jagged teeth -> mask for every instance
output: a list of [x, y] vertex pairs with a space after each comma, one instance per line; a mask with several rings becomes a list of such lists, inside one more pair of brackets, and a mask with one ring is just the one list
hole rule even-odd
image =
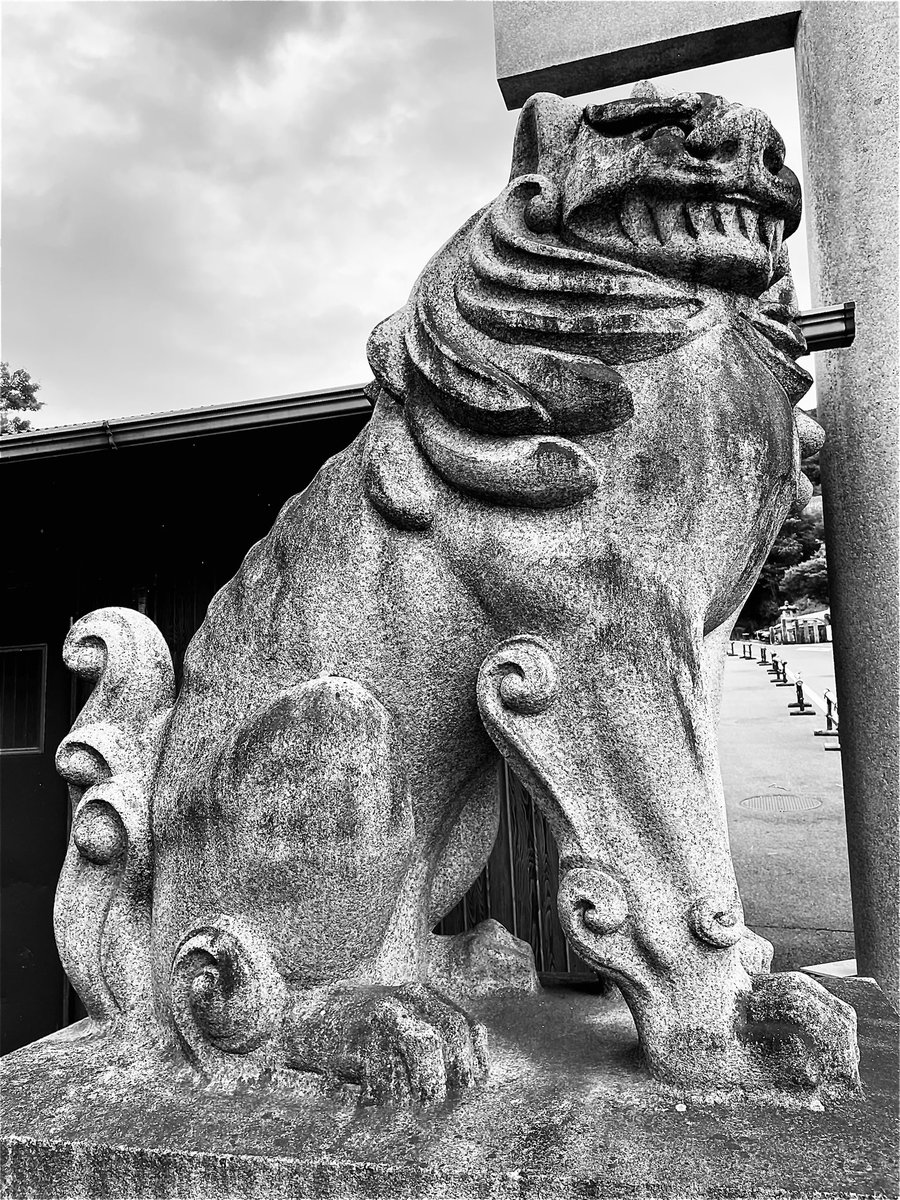
[[663, 244], [685, 236], [695, 240], [713, 236], [740, 237], [752, 243], [759, 242], [775, 256], [779, 251], [783, 237], [784, 221], [763, 215], [751, 206], [726, 201], [678, 200], [646, 199], [640, 196], [631, 196], [624, 202], [618, 214], [619, 224], [624, 235], [636, 245], [649, 240]]
[[661, 201], [651, 205], [651, 214], [660, 241], [664, 244], [668, 242], [677, 228], [684, 230], [684, 224], [681, 203], [676, 201]]
[[722, 233], [728, 236], [739, 234], [737, 214], [737, 209], [735, 205], [730, 203], [719, 203], [714, 206], [714, 218]]
[[630, 197], [620, 210], [620, 221], [626, 236], [636, 244], [651, 238], [656, 240], [656, 232], [647, 203], [641, 197]]
[[713, 217], [712, 206], [708, 203], [689, 201], [685, 203], [686, 223], [688, 229], [692, 236], [697, 237], [703, 234], [712, 234], [718, 232]]
[[760, 221], [760, 238], [775, 258], [778, 254], [783, 240], [784, 221], [773, 217], [761, 216]]
[[744, 237], [751, 241], [757, 240], [759, 236], [759, 218], [757, 213], [754, 209], [744, 206], [739, 206], [737, 210], [739, 227]]
[[784, 223], [781, 219], [775, 222], [775, 230], [773, 239], [770, 247], [773, 258], [777, 257], [781, 247], [783, 239]]

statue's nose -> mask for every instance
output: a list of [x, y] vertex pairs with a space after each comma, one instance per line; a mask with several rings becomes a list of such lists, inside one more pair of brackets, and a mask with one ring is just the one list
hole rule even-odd
[[776, 177], [784, 166], [785, 152], [784, 142], [766, 115], [759, 110], [736, 105], [718, 107], [698, 121], [685, 139], [683, 148], [695, 158], [729, 168], [743, 174], [766, 173]]

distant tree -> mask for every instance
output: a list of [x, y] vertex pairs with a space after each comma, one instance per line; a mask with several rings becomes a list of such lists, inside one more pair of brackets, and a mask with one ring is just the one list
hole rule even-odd
[[829, 589], [825, 546], [821, 545], [813, 556], [792, 566], [785, 571], [781, 581], [781, 590], [788, 600], [800, 607], [799, 603], [801, 599], [816, 603], [819, 607], [829, 604]]
[[799, 515], [791, 515], [784, 522], [757, 581], [737, 621], [737, 627], [749, 630], [763, 628], [775, 622], [786, 594], [783, 590], [783, 581], [788, 571], [816, 555], [824, 544], [824, 530], [821, 507], [812, 507]]
[[807, 596], [801, 596], [797, 600], [792, 602], [797, 611], [797, 616], [803, 616], [811, 613], [820, 611], [824, 608], [828, 608], [827, 604], [823, 604], [822, 600], [814, 600]]
[[808, 459], [804, 460], [802, 467], [804, 473], [813, 485], [816, 494], [821, 494], [821, 473], [820, 468], [819, 455], [817, 454]]
[[7, 363], [0, 364], [0, 434], [17, 433], [31, 429], [30, 419], [16, 414], [26, 411], [37, 411], [43, 406], [43, 402], [36, 399], [35, 394], [41, 386], [32, 380], [28, 372], [21, 368], [11, 372]]

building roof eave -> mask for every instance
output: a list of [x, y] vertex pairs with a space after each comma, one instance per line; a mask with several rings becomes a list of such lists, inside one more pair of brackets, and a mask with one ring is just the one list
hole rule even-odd
[[258, 399], [185, 410], [114, 419], [6, 435], [0, 439], [0, 461], [20, 461], [42, 457], [101, 451], [237, 432], [370, 413], [372, 406], [361, 385], [351, 387]]

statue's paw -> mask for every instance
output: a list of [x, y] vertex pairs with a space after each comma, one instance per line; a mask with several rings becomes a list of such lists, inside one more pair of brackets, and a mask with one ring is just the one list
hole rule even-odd
[[739, 957], [744, 970], [750, 975], [766, 974], [770, 972], [774, 951], [773, 945], [767, 940], [748, 928], [745, 928], [745, 933], [738, 946]]
[[533, 950], [529, 944], [515, 937], [499, 922], [488, 918], [469, 931], [451, 936], [434, 936], [429, 940], [428, 955], [429, 979], [435, 986], [451, 995], [485, 995], [510, 989], [534, 993], [540, 986], [535, 967]]
[[855, 1011], [808, 976], [796, 972], [756, 975], [745, 1003], [746, 1025], [741, 1039], [774, 1084], [835, 1096], [854, 1093], [860, 1088]]
[[423, 985], [409, 985], [394, 989], [384, 989], [363, 1005], [353, 1023], [348, 1049], [355, 1079], [361, 1086], [360, 1104], [375, 1104], [416, 1102], [425, 1104], [443, 1101], [449, 1091], [473, 1085], [485, 1077], [488, 1069], [486, 1032], [483, 1027], [450, 1001]]

